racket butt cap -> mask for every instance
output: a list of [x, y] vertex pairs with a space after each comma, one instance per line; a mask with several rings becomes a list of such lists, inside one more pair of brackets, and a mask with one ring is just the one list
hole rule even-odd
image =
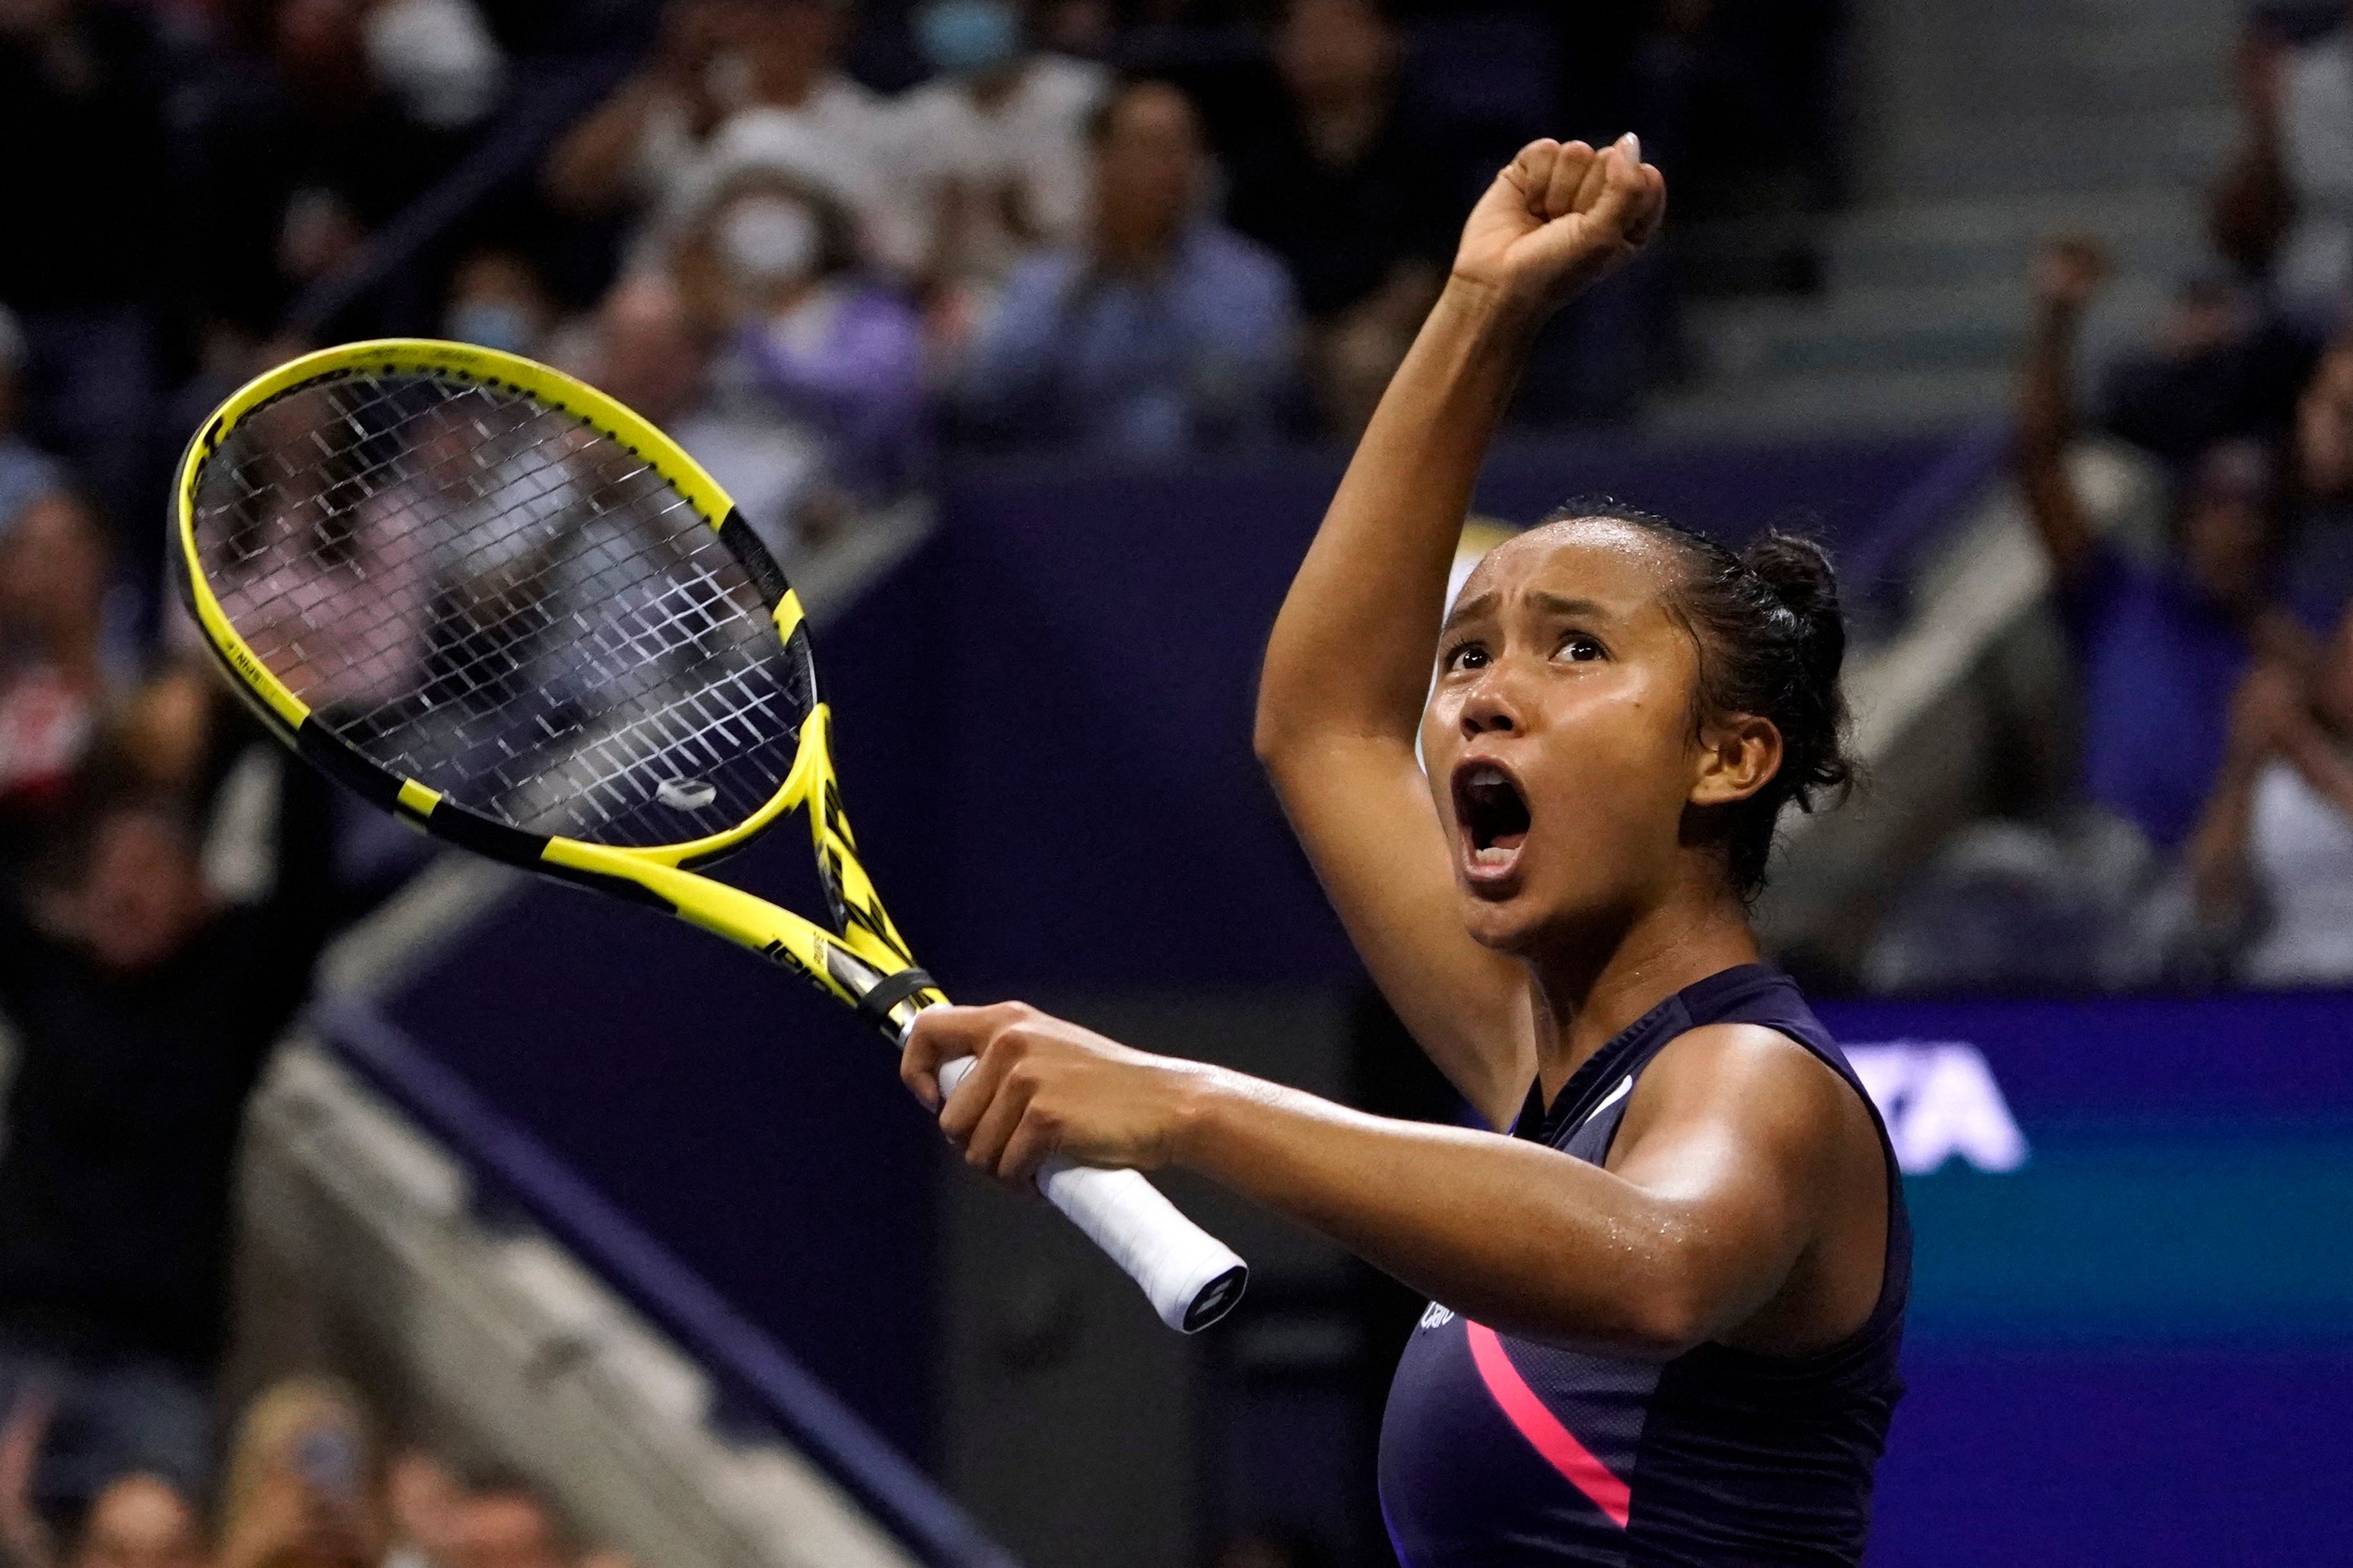
[[1238, 1262], [1211, 1279], [1195, 1297], [1176, 1326], [1185, 1333], [1197, 1333], [1223, 1319], [1240, 1300], [1246, 1290], [1249, 1275], [1248, 1265]]

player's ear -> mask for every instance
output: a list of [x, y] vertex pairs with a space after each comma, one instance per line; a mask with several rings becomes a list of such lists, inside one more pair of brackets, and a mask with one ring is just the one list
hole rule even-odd
[[1775, 775], [1781, 763], [1783, 744], [1778, 727], [1766, 718], [1749, 714], [1733, 714], [1711, 721], [1702, 728], [1689, 803], [1699, 807], [1729, 805], [1755, 795]]

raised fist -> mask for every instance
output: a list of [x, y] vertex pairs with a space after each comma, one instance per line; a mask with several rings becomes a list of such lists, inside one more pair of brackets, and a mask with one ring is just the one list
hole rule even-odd
[[1581, 142], [1536, 141], [1525, 147], [1483, 195], [1466, 224], [1452, 272], [1458, 279], [1492, 289], [1513, 302], [1541, 309], [1555, 307], [1630, 259], [1657, 231], [1665, 209], [1666, 189], [1661, 171], [1641, 163], [1639, 141], [1630, 133], [1601, 153]]

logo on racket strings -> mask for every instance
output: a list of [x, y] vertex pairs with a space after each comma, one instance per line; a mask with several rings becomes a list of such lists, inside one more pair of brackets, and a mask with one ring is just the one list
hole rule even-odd
[[700, 810], [711, 805], [716, 797], [716, 788], [707, 781], [680, 778], [662, 781], [656, 790], [656, 798], [661, 804], [671, 808], [683, 811]]

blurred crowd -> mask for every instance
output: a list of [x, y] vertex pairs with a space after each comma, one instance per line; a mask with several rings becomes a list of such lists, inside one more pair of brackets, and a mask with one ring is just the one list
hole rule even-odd
[[[578, 1557], [545, 1503], [512, 1479], [457, 1477], [421, 1453], [386, 1456], [356, 1397], [328, 1384], [268, 1392], [227, 1430], [216, 1402], [226, 1343], [237, 1143], [246, 1106], [328, 940], [416, 867], [413, 841], [349, 813], [224, 698], [166, 590], [165, 503], [178, 450], [223, 395], [309, 346], [378, 334], [438, 335], [544, 358], [604, 387], [681, 438], [787, 563], [827, 550], [924, 485], [941, 452], [1050, 450], [1137, 464], [1354, 433], [1440, 286], [1462, 212], [1496, 166], [1530, 135], [1641, 133], [1704, 210], [1761, 189], [1797, 207], [1837, 199], [1825, 80], [1841, 16], [1836, 0], [1423, 4], [1319, 0], [0, 0], [0, 1556], [10, 1568], [538, 1564]], [[1662, 257], [1593, 300], [1555, 338], [1523, 409], [1534, 420], [1620, 417], [1672, 363], [1672, 263]]]
[[549, 1501], [525, 1481], [494, 1468], [469, 1471], [420, 1447], [386, 1448], [365, 1401], [349, 1386], [332, 1378], [288, 1379], [261, 1389], [238, 1414], [216, 1489], [209, 1490], [159, 1462], [100, 1477], [89, 1495], [63, 1506], [37, 1488], [35, 1458], [69, 1415], [47, 1389], [36, 1385], [21, 1392], [0, 1424], [0, 1561], [12, 1568], [632, 1568], [633, 1559], [609, 1550], [583, 1547]]
[[[2105, 365], [2086, 395], [2076, 384], [2083, 323], [2112, 269], [2096, 236], [2059, 235], [2045, 247], [2032, 279], [2034, 322], [2018, 417], [2017, 476], [2049, 562], [2083, 701], [2078, 787], [2057, 820], [1991, 823], [1967, 834], [1894, 920], [1873, 963], [1881, 985], [1924, 990], [1956, 984], [2315, 985], [2353, 982], [2353, 7], [2339, 0], [2268, 0], [2248, 11], [2233, 63], [2242, 123], [2239, 147], [2209, 197], [2210, 264], [2179, 284], [2156, 338]], [[2155, 458], [2168, 477], [2168, 516], [2157, 538], [2100, 530], [2068, 456], [2086, 408], [2090, 426]]]

